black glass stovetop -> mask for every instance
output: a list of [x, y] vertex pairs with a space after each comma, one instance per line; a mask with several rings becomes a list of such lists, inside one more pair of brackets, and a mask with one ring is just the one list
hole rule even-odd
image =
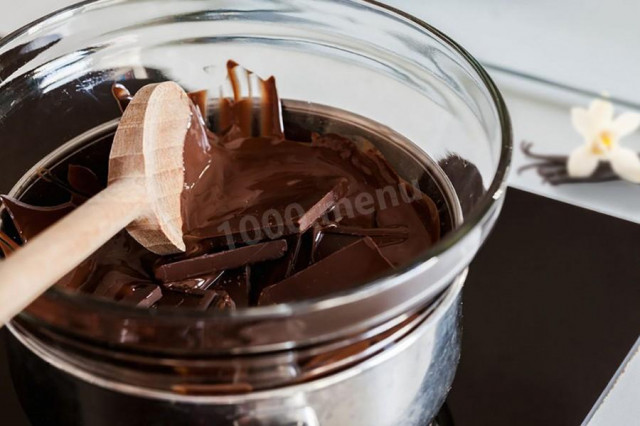
[[[580, 425], [638, 337], [640, 326], [640, 225], [617, 219], [510, 188], [507, 195], [503, 212], [494, 230], [472, 264], [464, 291], [462, 356], [455, 381], [447, 402], [448, 410], [455, 426], [530, 426]], [[29, 425], [13, 392], [8, 373], [4, 348], [0, 348], [0, 424], [8, 426]]]

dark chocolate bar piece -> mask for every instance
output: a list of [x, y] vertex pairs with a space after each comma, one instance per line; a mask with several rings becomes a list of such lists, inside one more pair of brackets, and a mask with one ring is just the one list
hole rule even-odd
[[392, 265], [381, 253], [371, 238], [366, 237], [336, 252], [296, 274], [280, 282], [265, 288], [260, 295], [257, 305], [267, 305], [315, 298], [355, 287], [392, 269]]
[[304, 232], [326, 213], [332, 209], [336, 204], [339, 201], [346, 195], [349, 189], [349, 183], [347, 179], [340, 179], [336, 185], [324, 196], [315, 204], [306, 211], [297, 221], [299, 232]]
[[186, 291], [191, 290], [207, 290], [213, 285], [223, 276], [224, 272], [214, 272], [213, 274], [196, 277], [170, 283], [166, 283], [165, 285], [172, 288], [179, 289]]
[[313, 262], [317, 262], [331, 255], [347, 246], [356, 242], [362, 239], [362, 236], [346, 234], [335, 234], [322, 231], [319, 234], [313, 248], [312, 257]]
[[149, 308], [162, 298], [162, 293], [159, 286], [149, 283], [139, 282], [141, 283], [128, 283], [124, 285], [116, 295], [115, 300], [122, 303], [132, 304], [142, 308]]
[[315, 223], [312, 229], [307, 230], [305, 233], [286, 237], [288, 242], [288, 250], [284, 256], [275, 260], [261, 263], [252, 267], [251, 284], [251, 300], [255, 300], [261, 291], [263, 289], [270, 285], [281, 281], [307, 267], [311, 264], [315, 241], [317, 237], [319, 226]]
[[312, 253], [312, 261], [316, 262], [325, 258], [346, 246], [355, 242], [364, 237], [370, 237], [375, 243], [377, 247], [381, 248], [390, 245], [402, 243], [408, 238], [408, 232], [407, 228], [403, 226], [384, 228], [366, 228], [354, 226], [332, 225], [321, 229], [314, 238]]
[[176, 287], [164, 286], [162, 289], [162, 298], [157, 302], [156, 306], [160, 308], [165, 307], [176, 307], [200, 310], [206, 310], [214, 303], [218, 309], [233, 308], [233, 303], [226, 292], [222, 292], [207, 290], [200, 290], [196, 289], [190, 290], [184, 290]]
[[154, 271], [155, 277], [163, 282], [179, 281], [216, 271], [223, 271], [229, 269], [233, 269], [250, 264], [267, 260], [276, 259], [283, 256], [287, 249], [287, 241], [282, 239], [247, 246], [235, 249], [225, 251], [177, 261], [160, 265]]

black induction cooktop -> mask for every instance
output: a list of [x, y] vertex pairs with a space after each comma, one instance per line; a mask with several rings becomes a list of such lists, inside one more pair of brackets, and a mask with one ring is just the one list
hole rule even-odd
[[[503, 212], [495, 228], [472, 265], [464, 291], [462, 356], [455, 381], [447, 403], [454, 426], [530, 426], [580, 425], [638, 337], [640, 324], [640, 225], [610, 217], [518, 190], [509, 188]], [[0, 424], [10, 426], [29, 425], [12, 390], [4, 348], [0, 349]]]

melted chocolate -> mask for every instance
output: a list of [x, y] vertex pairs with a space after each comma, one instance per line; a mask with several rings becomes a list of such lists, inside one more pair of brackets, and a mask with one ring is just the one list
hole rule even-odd
[[[263, 80], [230, 61], [228, 65], [229, 78], [218, 104], [217, 134], [210, 131], [204, 123], [210, 109], [205, 92], [191, 93], [192, 115], [185, 141], [185, 183], [181, 198], [184, 238], [187, 248], [184, 254], [162, 258], [147, 251], [122, 231], [57, 284], [61, 287], [140, 307], [206, 309], [223, 309], [288, 302], [318, 297], [353, 288], [409, 262], [436, 242], [440, 236], [439, 214], [432, 199], [402, 179], [372, 144], [332, 134], [310, 134], [310, 140], [298, 141], [285, 138], [281, 109], [274, 78]], [[23, 244], [104, 187], [107, 155], [98, 158], [90, 149], [78, 157], [93, 160], [69, 165], [65, 180], [46, 170], [40, 176], [70, 194], [70, 202], [52, 207], [35, 207], [7, 197], [2, 200]], [[123, 84], [114, 84], [112, 92], [124, 111], [132, 96]], [[7, 253], [12, 248], [3, 238], [0, 247]]]

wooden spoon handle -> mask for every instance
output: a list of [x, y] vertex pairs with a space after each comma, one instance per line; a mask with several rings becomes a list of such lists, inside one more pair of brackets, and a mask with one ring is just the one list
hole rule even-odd
[[81, 206], [31, 240], [25, 245], [0, 262], [0, 327], [26, 307], [34, 300], [136, 218], [141, 216], [148, 205], [145, 201], [144, 188], [140, 183], [132, 179], [113, 182], [104, 190], [87, 201]]

